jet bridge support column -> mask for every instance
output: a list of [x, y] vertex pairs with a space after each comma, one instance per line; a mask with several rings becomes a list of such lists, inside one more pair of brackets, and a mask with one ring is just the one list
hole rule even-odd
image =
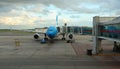
[[62, 40], [65, 40], [67, 35], [67, 23], [65, 23], [63, 27], [62, 33], [63, 32], [62, 34], [63, 36]]
[[67, 23], [65, 23], [65, 37], [67, 37]]
[[93, 19], [93, 45], [92, 54], [98, 54], [100, 52], [101, 46], [101, 42], [102, 40], [98, 38], [98, 37], [100, 33], [99, 28], [100, 30], [100, 26], [98, 24], [100, 21], [99, 16], [95, 16]]

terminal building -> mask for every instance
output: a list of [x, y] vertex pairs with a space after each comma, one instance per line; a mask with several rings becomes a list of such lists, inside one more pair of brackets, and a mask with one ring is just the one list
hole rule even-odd
[[[88, 35], [92, 35], [92, 27], [82, 26], [63, 26], [61, 27], [57, 27], [58, 31], [58, 32], [65, 33], [71, 33], [75, 34]], [[45, 28], [36, 28], [35, 27], [34, 32], [44, 32], [45, 33], [47, 29], [47, 27], [43, 27]]]
[[[92, 27], [82, 26], [67, 26], [67, 31], [66, 32], [69, 33], [77, 34], [88, 35], [92, 35]], [[66, 29], [63, 25], [63, 32], [65, 32], [65, 30]]]

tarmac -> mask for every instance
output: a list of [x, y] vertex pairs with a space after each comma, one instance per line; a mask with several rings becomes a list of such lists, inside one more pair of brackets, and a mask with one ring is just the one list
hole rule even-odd
[[[120, 65], [120, 55], [112, 56], [114, 55], [95, 55], [91, 56], [87, 55], [87, 49], [91, 49], [92, 47], [92, 36], [86, 35], [76, 35], [75, 38], [75, 43], [66, 43], [66, 41], [63, 41], [59, 38], [52, 43], [41, 44], [39, 40], [37, 41], [34, 40], [32, 35], [16, 36], [18, 35], [11, 36], [5, 35], [7, 36], [0, 36], [0, 69], [119, 69]], [[113, 45], [112, 42], [106, 41], [104, 41], [103, 44], [104, 51], [102, 53], [108, 54], [112, 53], [112, 49]], [[17, 46], [16, 42], [17, 40], [18, 44]], [[119, 54], [118, 52], [117, 54]]]

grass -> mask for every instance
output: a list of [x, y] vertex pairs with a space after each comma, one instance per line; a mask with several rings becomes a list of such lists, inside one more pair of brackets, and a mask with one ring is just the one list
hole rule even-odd
[[4, 29], [0, 29], [0, 33], [9, 33], [22, 34], [34, 34], [34, 32], [29, 32], [21, 30], [16, 30]]

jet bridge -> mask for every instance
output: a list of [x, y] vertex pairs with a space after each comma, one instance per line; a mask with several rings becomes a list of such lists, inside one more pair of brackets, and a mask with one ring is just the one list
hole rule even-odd
[[114, 48], [116, 45], [116, 43], [120, 43], [120, 17], [104, 17], [96, 16], [94, 17], [93, 18], [93, 29], [92, 33], [93, 37], [93, 45], [92, 54], [99, 54], [101, 49], [101, 43], [103, 39], [113, 41], [114, 43]]

